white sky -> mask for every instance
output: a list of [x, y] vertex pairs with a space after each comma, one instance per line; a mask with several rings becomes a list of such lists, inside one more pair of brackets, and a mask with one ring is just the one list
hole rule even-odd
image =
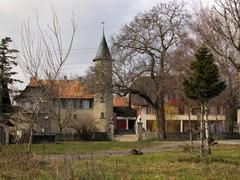
[[[0, 37], [1, 39], [7, 36], [12, 38], [17, 49], [20, 49], [21, 41], [20, 43], [21, 35], [21, 26], [23, 22], [29, 20], [31, 25], [36, 25], [36, 14], [38, 14], [39, 20], [43, 28], [51, 23], [51, 3], [52, 3], [58, 15], [62, 29], [63, 39], [64, 40], [70, 32], [71, 23], [70, 20], [72, 16], [72, 11], [74, 12], [76, 23], [78, 27], [71, 55], [63, 70], [66, 75], [75, 74], [82, 75], [92, 63], [92, 60], [95, 56], [102, 34], [102, 26], [100, 22], [105, 21], [105, 28], [106, 38], [110, 39], [111, 35], [116, 34], [122, 25], [132, 20], [135, 15], [140, 11], [143, 11], [149, 9], [159, 2], [164, 2], [164, 0], [0, 0]], [[18, 74], [19, 78], [26, 81], [23, 77], [21, 73]], [[205, 0], [204, 2], [208, 3], [212, 2], [212, 0]], [[34, 26], [31, 30], [35, 30]]]

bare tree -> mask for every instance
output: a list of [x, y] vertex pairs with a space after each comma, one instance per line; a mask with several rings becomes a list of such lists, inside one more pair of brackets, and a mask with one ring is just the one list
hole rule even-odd
[[[72, 20], [72, 33], [70, 34], [70, 38], [66, 52], [63, 45], [68, 43], [62, 41], [60, 26], [57, 16], [53, 8], [52, 11], [52, 25], [48, 25], [48, 31], [44, 31], [39, 23], [37, 18], [37, 24], [39, 32], [37, 35], [32, 33], [30, 29], [30, 24], [24, 24], [22, 32], [22, 46], [20, 58], [20, 63], [21, 67], [28, 77], [32, 77], [32, 79], [34, 86], [28, 90], [31, 97], [27, 98], [31, 101], [31, 108], [25, 108], [30, 116], [29, 128], [30, 134], [28, 146], [28, 152], [30, 152], [34, 127], [40, 117], [40, 114], [44, 113], [44, 111], [48, 111], [50, 93], [53, 87], [55, 81], [58, 77], [64, 64], [68, 59], [73, 42], [76, 30], [76, 25], [73, 17]], [[45, 79], [40, 81], [39, 79]], [[37, 92], [35, 87], [37, 87]]]
[[158, 132], [158, 137], [162, 139], [166, 138], [165, 129], [164, 99], [165, 89], [164, 83], [170, 68], [171, 56], [175, 50], [181, 38], [186, 35], [187, 21], [189, 17], [184, 8], [184, 3], [174, 2], [173, 1], [168, 3], [161, 3], [154, 7], [150, 10], [137, 15], [132, 22], [123, 26], [120, 33], [117, 36], [113, 37], [113, 53], [116, 59], [113, 70], [114, 74], [113, 84], [115, 92], [117, 92], [122, 95], [129, 93], [136, 94], [143, 98], [152, 106], [156, 113]]
[[82, 140], [91, 140], [93, 138], [93, 134], [96, 130], [97, 129], [96, 126], [94, 119], [91, 118], [86, 115], [86, 116], [78, 118], [72, 121], [72, 125], [68, 126], [71, 128], [75, 130], [77, 134], [81, 137]]
[[50, 119], [55, 123], [59, 131], [59, 133], [62, 133], [65, 128], [68, 127], [72, 120], [73, 113], [73, 109], [72, 105], [68, 106], [66, 109], [62, 109], [61, 105], [61, 101], [60, 98], [54, 98], [53, 103], [49, 110]]
[[211, 49], [213, 53], [216, 58], [216, 63], [218, 64], [222, 78], [225, 80], [227, 86], [225, 91], [226, 107], [226, 116], [228, 127], [228, 129], [231, 133], [233, 130], [233, 122], [236, 121], [236, 113], [238, 105], [237, 99], [238, 95], [238, 88], [239, 84], [237, 78], [239, 70], [240, 40], [239, 42], [240, 32], [240, 21], [239, 17], [240, 7], [240, 0], [215, 0], [215, 4], [210, 10], [208, 7], [204, 7], [196, 8], [196, 18], [191, 25], [191, 27], [196, 36], [199, 41], [207, 44]]
[[204, 7], [196, 8], [195, 13], [196, 11], [196, 20], [193, 24], [193, 28], [195, 32], [198, 32], [202, 39], [214, 52], [223, 57], [229, 60], [239, 72], [239, 63], [238, 61], [240, 53], [240, 0], [216, 0], [214, 5], [210, 10], [208, 7]]

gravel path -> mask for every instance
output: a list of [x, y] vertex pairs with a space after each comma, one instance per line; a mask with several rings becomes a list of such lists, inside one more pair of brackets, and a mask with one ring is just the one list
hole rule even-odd
[[[127, 149], [129, 150], [112, 150], [96, 152], [80, 154], [70, 154], [50, 155], [35, 155], [36, 158], [40, 160], [47, 161], [66, 160], [74, 160], [89, 159], [93, 159], [97, 158], [114, 156], [119, 155], [130, 155], [131, 153], [131, 149]], [[190, 142], [186, 141], [161, 141], [163, 142], [159, 145], [152, 147], [142, 149], [140, 150], [144, 153], [152, 153], [164, 151], [170, 151], [179, 149], [180, 147]], [[235, 144], [233, 145], [239, 144], [240, 146], [240, 140], [218, 140], [216, 141], [220, 144]], [[199, 143], [196, 141], [193, 143], [196, 145]]]
[[[96, 152], [80, 154], [69, 154], [51, 155], [35, 155], [36, 158], [44, 161], [59, 160], [74, 160], [87, 159], [103, 157], [108, 157], [118, 155], [130, 155], [131, 153], [131, 149], [126, 149], [128, 150], [112, 150]], [[164, 151], [168, 151], [175, 150], [179, 148], [179, 146], [183, 145], [187, 143], [186, 141], [165, 141], [160, 145], [156, 146], [142, 149], [140, 150], [144, 153], [151, 153]]]

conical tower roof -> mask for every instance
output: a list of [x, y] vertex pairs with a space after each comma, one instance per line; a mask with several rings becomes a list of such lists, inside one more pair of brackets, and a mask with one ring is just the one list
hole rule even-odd
[[99, 45], [97, 53], [95, 59], [92, 61], [103, 60], [112, 60], [112, 58], [107, 44], [104, 33], [103, 32], [103, 36]]

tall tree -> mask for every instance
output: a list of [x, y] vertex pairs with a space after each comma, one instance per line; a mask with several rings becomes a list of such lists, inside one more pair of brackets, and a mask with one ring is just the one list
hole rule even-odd
[[233, 132], [234, 122], [238, 121], [237, 120], [237, 115], [239, 91], [239, 85], [238, 78], [239, 66], [240, 44], [240, 16], [239, 11], [240, 13], [240, 0], [215, 0], [215, 4], [211, 9], [207, 7], [196, 8], [196, 16], [195, 20], [191, 24], [191, 28], [196, 36], [199, 42], [205, 42], [212, 51], [216, 59], [217, 64], [218, 64], [221, 76], [223, 77], [226, 83], [226, 91], [225, 95], [226, 113], [227, 128], [229, 132]]
[[187, 14], [183, 3], [173, 2], [161, 3], [155, 6], [151, 10], [138, 14], [133, 21], [128, 24], [124, 25], [119, 34], [113, 38], [113, 55], [116, 60], [113, 69], [114, 76], [113, 83], [115, 92], [123, 94], [131, 93], [132, 94], [136, 94], [145, 99], [149, 105], [151, 105], [155, 111], [158, 130], [158, 138], [162, 139], [166, 138], [165, 127], [164, 101], [165, 87], [164, 82], [169, 71], [173, 52], [176, 50], [180, 40], [186, 34], [187, 22], [189, 18], [188, 14]]
[[198, 33], [206, 44], [216, 53], [221, 56], [229, 60], [238, 71], [240, 71], [239, 62], [238, 63], [240, 52], [240, 0], [214, 0], [214, 4], [212, 8], [204, 7], [196, 8], [196, 20], [193, 24], [194, 31]]
[[185, 79], [183, 83], [184, 87], [184, 91], [187, 97], [191, 99], [197, 100], [201, 107], [201, 122], [200, 126], [201, 130], [200, 132], [201, 144], [201, 155], [203, 155], [204, 128], [204, 123], [205, 121], [205, 129], [206, 141], [209, 155], [211, 153], [210, 149], [209, 142], [208, 123], [206, 118], [204, 121], [204, 116], [206, 115], [206, 103], [212, 98], [220, 94], [225, 88], [225, 83], [220, 81], [219, 79], [219, 75], [218, 68], [216, 64], [214, 64], [214, 58], [212, 54], [210, 52], [206, 45], [203, 45], [197, 49], [195, 56], [196, 60], [192, 62], [191, 67], [192, 72], [189, 76], [189, 77]]
[[0, 49], [0, 116], [3, 120], [4, 119], [4, 115], [5, 113], [9, 113], [13, 110], [12, 109], [9, 92], [10, 92], [8, 86], [12, 84], [16, 81], [19, 81], [15, 79], [12, 76], [16, 74], [16, 72], [12, 71], [13, 66], [17, 66], [16, 57], [13, 55], [19, 52], [15, 49], [9, 49], [9, 43], [13, 42], [12, 41], [10, 37], [6, 37], [1, 40]]
[[[30, 135], [28, 145], [28, 152], [30, 152], [31, 148], [34, 127], [40, 119], [40, 115], [44, 113], [44, 104], [50, 104], [51, 98], [51, 90], [53, 89], [55, 80], [59, 77], [63, 66], [68, 59], [73, 43], [76, 31], [76, 26], [74, 16], [71, 20], [71, 28], [72, 32], [68, 34], [69, 36], [69, 41], [62, 41], [62, 36], [60, 24], [59, 20], [55, 11], [52, 6], [52, 21], [45, 32], [42, 27], [37, 20], [38, 31], [37, 36], [31, 30], [29, 24], [24, 24], [22, 34], [22, 46], [20, 60], [20, 66], [27, 76], [32, 77], [32, 79], [39, 88], [38, 89], [30, 88], [30, 95], [32, 103], [31, 107], [26, 109], [22, 103], [22, 109], [24, 109], [24, 113], [30, 115], [29, 120], [29, 131]], [[40, 78], [44, 81], [39, 81]], [[50, 118], [47, 119], [50, 121]]]

